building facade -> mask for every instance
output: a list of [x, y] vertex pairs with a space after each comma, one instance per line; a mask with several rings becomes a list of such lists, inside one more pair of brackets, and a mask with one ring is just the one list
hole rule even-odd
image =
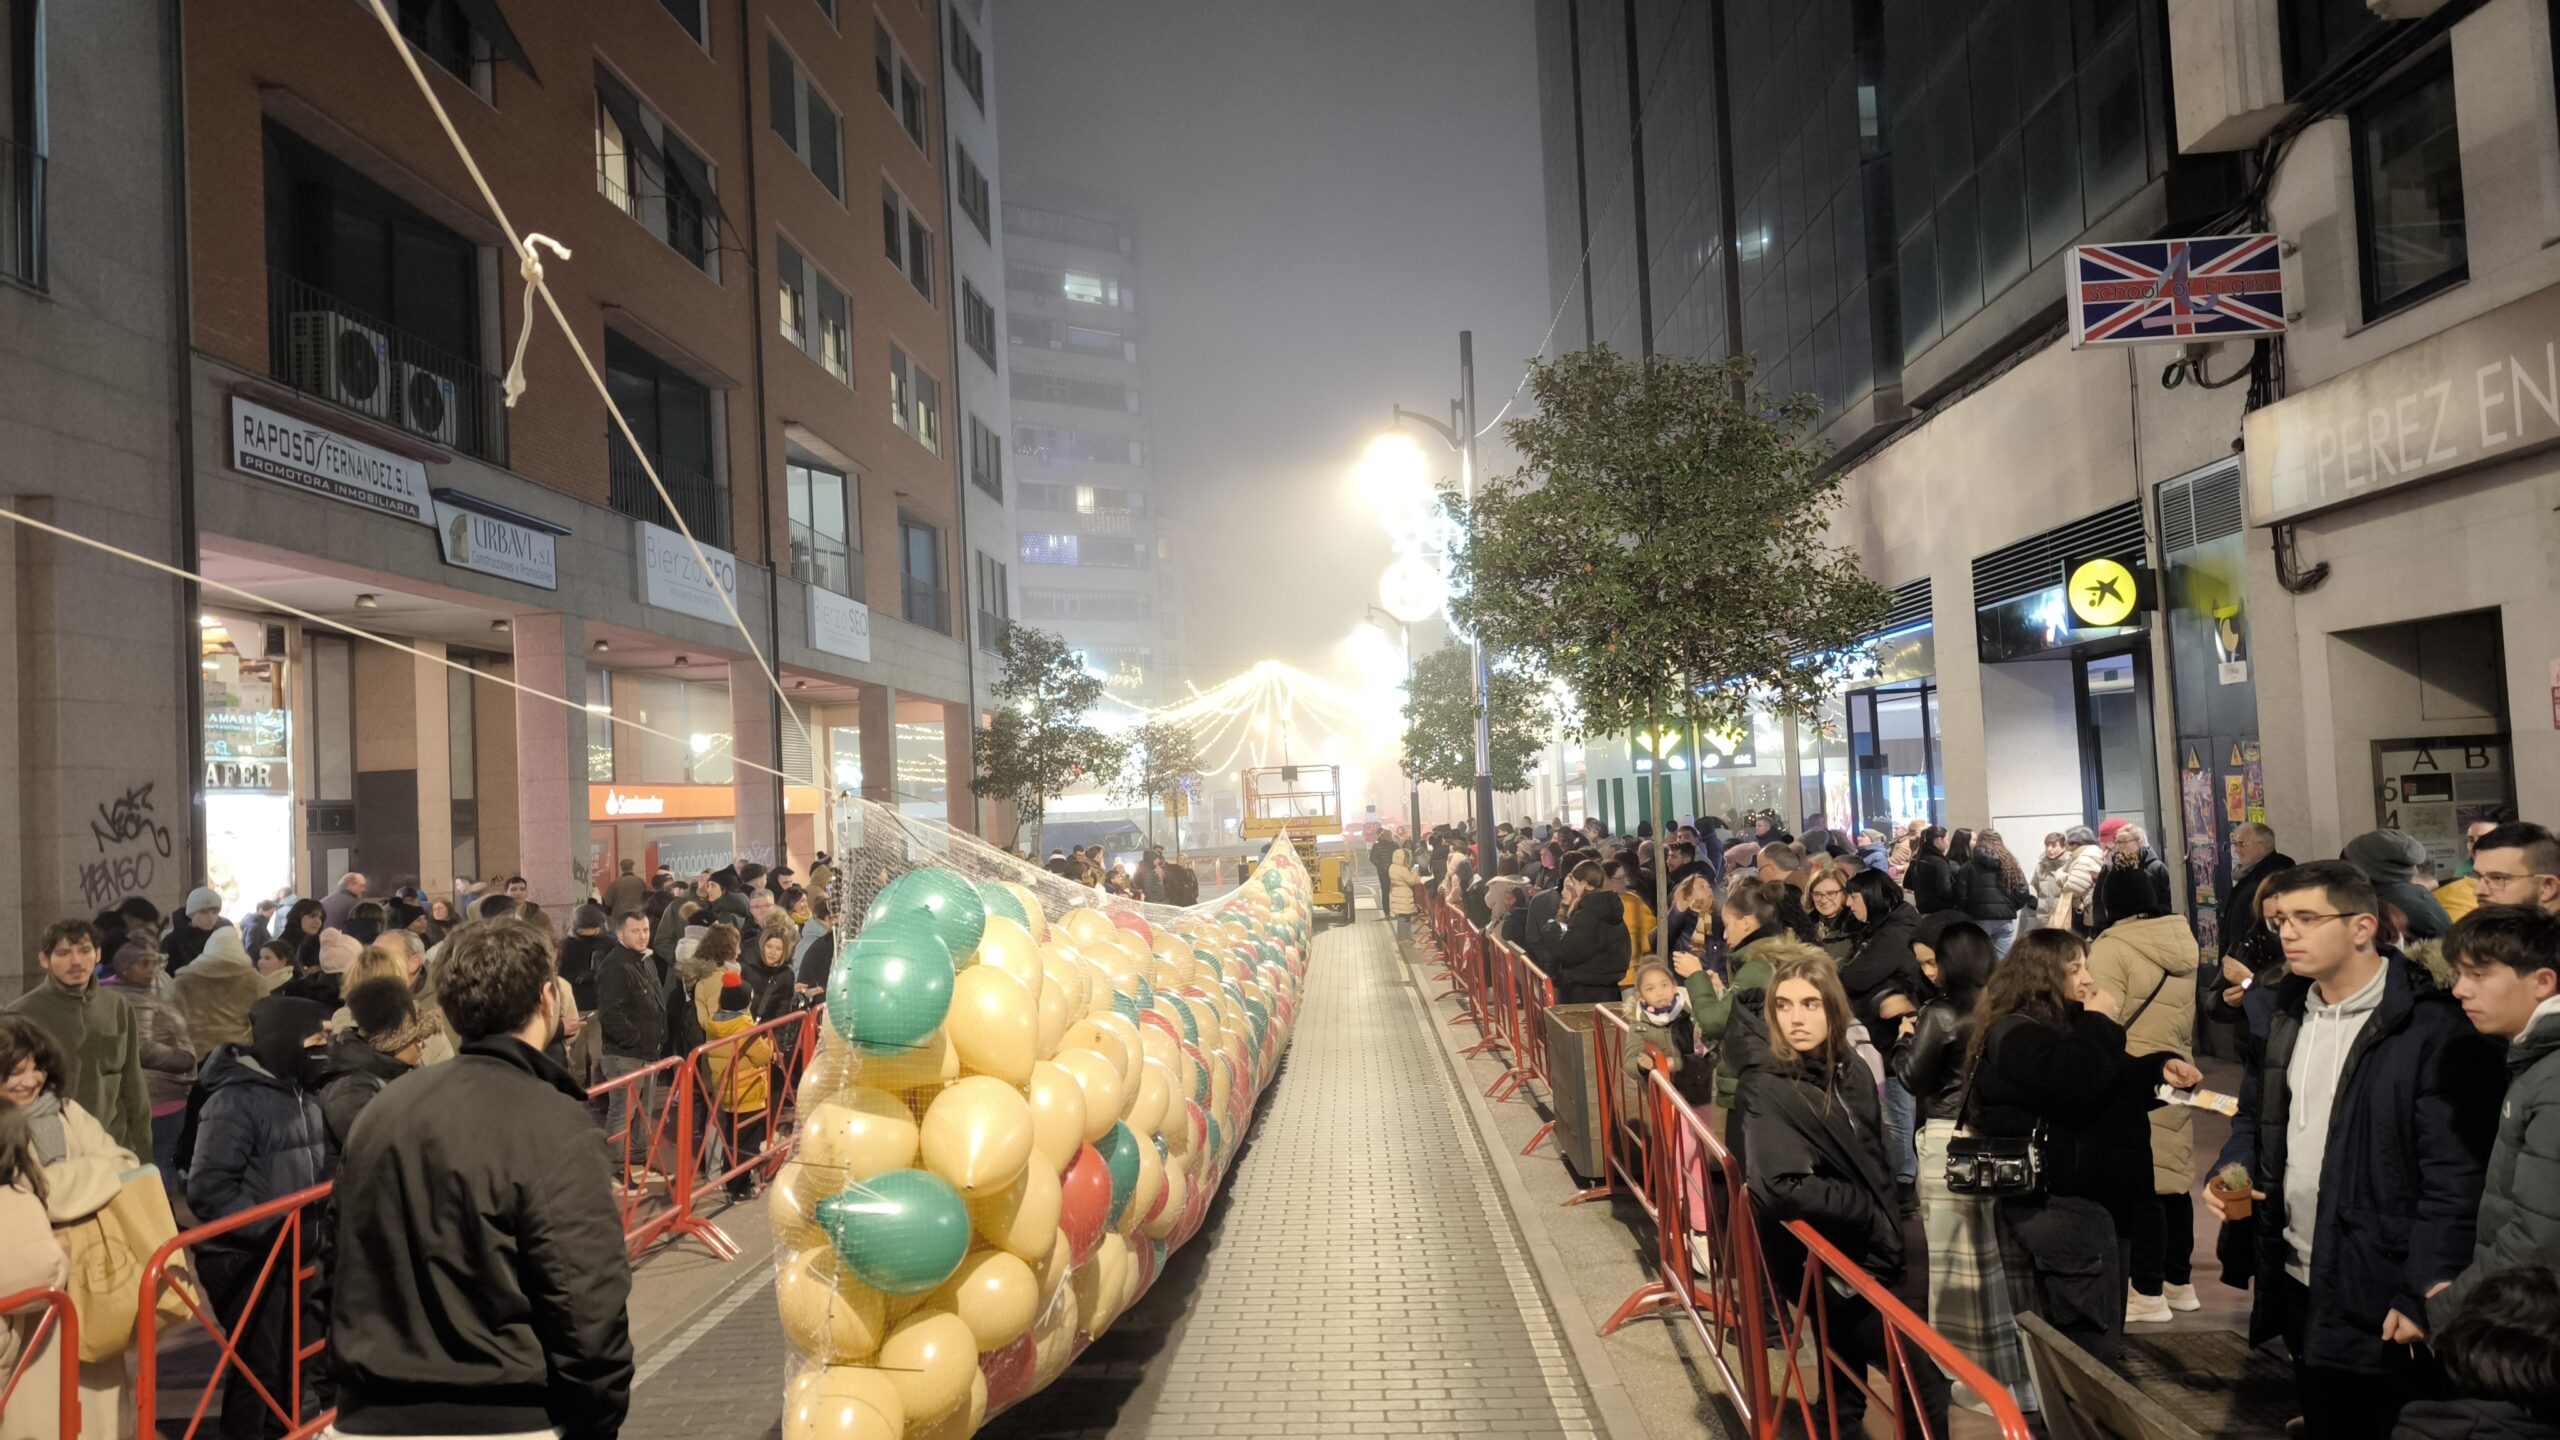
[[[826, 0], [603, 0], [589, 5], [403, 0], [395, 45], [364, 4], [285, 0], [171, 36], [183, 75], [158, 67], [166, 6], [11, 3], [0, 12], [0, 353], [23, 378], [0, 404], [8, 504], [207, 577], [203, 592], [17, 529], [5, 536], [11, 797], [30, 834], [8, 893], [17, 932], [140, 893], [166, 906], [201, 876], [236, 910], [284, 887], [316, 894], [349, 870], [438, 892], [519, 872], [556, 909], [625, 860], [687, 871], [737, 855], [805, 863], [830, 843], [839, 790], [974, 829], [969, 778], [981, 625], [1004, 618], [1004, 591], [981, 591], [969, 533], [1006, 540], [1001, 483], [970, 485], [972, 420], [1001, 435], [1003, 388], [966, 299], [992, 295], [1001, 254], [960, 161], [994, 174], [993, 117], [977, 97], [989, 62], [984, 6]], [[405, 44], [515, 224], [561, 242], [532, 298], [504, 236], [409, 77]], [[48, 113], [47, 96], [132, 94], [136, 75], [183, 104], [119, 106], [111, 124]], [[528, 303], [536, 307], [516, 405], [501, 390]], [[556, 303], [596, 379], [552, 322]]]
[[[2447, 4], [2406, 20], [2305, 0], [1982, 3], [1955, 27], [1919, 1], [1541, 0], [1538, 19], [1556, 347], [1755, 359], [1767, 385], [1817, 395], [1845, 493], [1836, 533], [1896, 595], [1869, 668], [1814, 717], [1762, 716], [1749, 735], [1618, 737], [1590, 745], [1583, 809], [1631, 826], [1654, 815], [1779, 810], [1797, 824], [1994, 826], [2028, 855], [2047, 832], [2117, 816], [2144, 824], [2203, 933], [2218, 931], [2230, 824], [2266, 819], [2294, 855], [2331, 854], [2360, 831], [2392, 824], [2424, 839], [2450, 873], [2460, 824], [2510, 802], [2549, 809], [2560, 739], [2540, 722], [2551, 653], [2552, 479], [2530, 455], [2557, 438], [2545, 354], [2560, 174], [2547, 0]], [[2073, 244], [2259, 232], [2281, 236], [2289, 333], [2280, 340], [2072, 347], [2063, 268]], [[2102, 628], [2071, 613], [2065, 569], [2096, 557], [2151, 574], [2157, 606]], [[2431, 456], [2411, 448], [2440, 400], [2473, 427]]]
[[1126, 209], [1053, 183], [1016, 176], [1004, 212], [1007, 330], [1012, 411], [1020, 620], [1061, 634], [1105, 680], [1109, 697], [1136, 707], [1161, 703], [1180, 695], [1164, 576], [1173, 556], [1163, 526], [1167, 500], [1150, 467], [1145, 374], [1147, 348], [1139, 303], [1139, 246]]

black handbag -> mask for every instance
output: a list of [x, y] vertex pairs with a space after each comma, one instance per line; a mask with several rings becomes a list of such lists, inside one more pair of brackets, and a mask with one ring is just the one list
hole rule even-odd
[[[2026, 1199], [2042, 1197], [2045, 1187], [2045, 1148], [2048, 1138], [2047, 1125], [2040, 1118], [2027, 1136], [1983, 1136], [1969, 1133], [1975, 1090], [1974, 1077], [1969, 1075], [1958, 1119], [1958, 1133], [1949, 1139], [1944, 1177], [1950, 1193], [1971, 1198]], [[1988, 1056], [1992, 1041], [1985, 1039], [1984, 1056]]]

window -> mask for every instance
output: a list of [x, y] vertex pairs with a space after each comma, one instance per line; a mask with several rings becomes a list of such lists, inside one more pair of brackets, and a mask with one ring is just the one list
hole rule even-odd
[[817, 6], [831, 24], [836, 23], [838, 16], [838, 9], [837, 0], [816, 0]]
[[926, 93], [920, 81], [884, 25], [875, 20], [875, 86], [881, 99], [899, 119], [906, 132], [919, 147], [926, 147], [927, 125], [925, 110]]
[[982, 649], [995, 650], [1001, 641], [1003, 631], [1010, 619], [1007, 566], [980, 550], [974, 555], [978, 617], [976, 635]]
[[1072, 566], [1078, 564], [1079, 536], [1072, 534], [1025, 532], [1018, 537], [1020, 562], [1030, 565]]
[[910, 412], [912, 385], [912, 371], [908, 358], [902, 349], [893, 344], [890, 348], [889, 385], [893, 422], [902, 430], [912, 431]]
[[1118, 229], [1109, 222], [1042, 209], [1009, 204], [1005, 218], [1007, 233], [1054, 240], [1089, 249], [1118, 252], [1123, 247]]
[[1084, 303], [1118, 305], [1120, 297], [1118, 279], [1070, 271], [1061, 276], [1061, 290], [1066, 298]]
[[2414, 70], [2359, 107], [2351, 117], [2361, 286], [2365, 319], [2373, 320], [2433, 295], [2467, 278], [2466, 223], [2450, 54], [2442, 51], [2433, 62]]
[[892, 345], [890, 349], [890, 387], [894, 422], [928, 448], [938, 453], [940, 444], [939, 383], [913, 364], [902, 348]]
[[1102, 622], [1147, 622], [1155, 617], [1152, 597], [1127, 592], [1076, 590], [1063, 591], [1025, 588], [1025, 619], [1037, 621], [1082, 620]]
[[955, 8], [950, 10], [950, 61], [953, 72], [982, 113], [985, 107], [985, 61], [983, 52], [965, 26]]
[[1002, 445], [998, 435], [972, 412], [968, 417], [969, 470], [971, 482], [1000, 502], [1004, 498]]
[[38, 62], [35, 0], [0, 0], [0, 276], [36, 287], [44, 284], [44, 161], [35, 144], [42, 131], [43, 99]]
[[[728, 532], [726, 488], [716, 475], [713, 401], [708, 388], [610, 329], [606, 336], [606, 376], [608, 393], [629, 424], [688, 528], [707, 545], [726, 545]], [[611, 416], [606, 417], [610, 498], [614, 510], [674, 529], [676, 525]]]
[[1010, 376], [1010, 392], [1013, 398], [1044, 403], [1136, 413], [1130, 388], [1120, 383], [1032, 373], [1016, 368]]
[[940, 532], [936, 527], [902, 513], [900, 520], [904, 618], [909, 622], [940, 633], [948, 633], [944, 591]]
[[971, 349], [992, 369], [997, 366], [996, 318], [993, 307], [964, 279], [962, 285], [964, 336]]
[[779, 290], [780, 330], [784, 338], [816, 360], [838, 379], [851, 384], [851, 343], [849, 305], [845, 294], [786, 240], [778, 240], [777, 275]]
[[927, 147], [927, 119], [925, 111], [925, 92], [916, 74], [902, 60], [899, 67], [899, 96], [898, 111], [904, 128], [912, 140], [920, 147]]
[[840, 115], [823, 97], [779, 38], [770, 38], [768, 72], [770, 122], [776, 135], [800, 158], [834, 197], [843, 198]]
[[1143, 463], [1141, 443], [1123, 436], [1084, 431], [1064, 426], [1018, 424], [1014, 427], [1015, 453], [1032, 455], [1051, 463], [1083, 462], [1134, 465]]
[[296, 135], [271, 123], [263, 130], [271, 374], [302, 391], [483, 458], [504, 460], [493, 384], [469, 358], [479, 355], [479, 252], [475, 246]]
[[660, 0], [661, 5], [697, 44], [704, 43], [707, 32], [705, 9], [705, 0]]
[[716, 190], [708, 162], [667, 129], [661, 116], [647, 108], [613, 73], [597, 68], [596, 150], [599, 192], [697, 267], [715, 275], [718, 234]]
[[[420, 55], [447, 71], [486, 99], [490, 97], [492, 37], [480, 30], [473, 20], [473, 7], [462, 0], [395, 0], [391, 7], [403, 39]], [[492, 9], [500, 28], [504, 26], [503, 16]], [[661, 0], [672, 8], [684, 0]], [[505, 38], [511, 47], [515, 43], [511, 31]]]
[[786, 471], [790, 525], [791, 572], [800, 581], [842, 594], [854, 593], [851, 552], [858, 548], [858, 508], [850, 499], [848, 477], [842, 472], [820, 464], [794, 450], [787, 458]]
[[992, 240], [990, 187], [986, 176], [975, 164], [965, 147], [956, 147], [955, 188], [958, 207], [972, 222], [983, 238]]
[[934, 257], [933, 236], [916, 210], [905, 201], [895, 188], [883, 181], [882, 201], [884, 253], [893, 264], [899, 266], [912, 286], [930, 302], [934, 296]]
[[895, 45], [885, 25], [875, 19], [875, 86], [880, 99], [894, 110], [896, 105], [895, 76], [897, 61]]

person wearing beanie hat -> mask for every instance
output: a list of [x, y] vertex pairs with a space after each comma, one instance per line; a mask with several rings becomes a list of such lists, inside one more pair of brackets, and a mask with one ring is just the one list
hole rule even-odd
[[746, 1040], [733, 1040], [758, 1026], [752, 1010], [754, 994], [743, 975], [733, 968], [721, 976], [716, 1007], [702, 1022], [709, 1044], [699, 1063], [703, 1082], [716, 1099], [718, 1131], [730, 1166], [739, 1167], [725, 1184], [732, 1202], [752, 1197], [756, 1176], [755, 1167], [744, 1165], [739, 1157], [755, 1157], [764, 1147], [770, 1091], [767, 1074], [774, 1057], [771, 1031]]
[[2418, 867], [2429, 859], [2425, 845], [2414, 837], [2397, 829], [2377, 829], [2352, 838], [2342, 850], [2342, 859], [2364, 873], [2373, 884], [2378, 898], [2387, 906], [2398, 909], [2404, 920], [2401, 941], [2440, 939], [2450, 930], [2451, 921], [2433, 893], [2413, 880]]
[[208, 936], [226, 922], [222, 913], [223, 897], [211, 887], [197, 887], [186, 897], [181, 913], [173, 918], [163, 951], [166, 957], [165, 971], [172, 974], [194, 961], [203, 950]]
[[2104, 848], [2113, 849], [2116, 834], [2131, 822], [2121, 817], [2110, 817], [2100, 823], [2097, 830], [2098, 842]]
[[614, 940], [605, 933], [610, 925], [610, 916], [604, 907], [590, 903], [577, 908], [572, 918], [571, 935], [562, 941], [558, 953], [558, 975], [570, 985], [580, 1011], [590, 1011], [595, 1007], [598, 987], [598, 963], [604, 953], [613, 948]]
[[246, 1044], [250, 1038], [249, 1011], [255, 1002], [273, 992], [290, 977], [288, 971], [261, 972], [246, 951], [239, 929], [227, 923], [209, 934], [197, 962], [167, 978], [168, 993], [182, 1014], [190, 1044], [201, 1061], [223, 1044]]
[[319, 941], [320, 970], [332, 976], [340, 976], [352, 967], [363, 952], [363, 944], [350, 934], [333, 927], [323, 929]]

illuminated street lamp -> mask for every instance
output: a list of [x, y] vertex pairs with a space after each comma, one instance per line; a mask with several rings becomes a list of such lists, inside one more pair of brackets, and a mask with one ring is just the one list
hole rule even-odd
[[[1493, 873], [1495, 846], [1495, 823], [1490, 759], [1489, 660], [1479, 637], [1468, 636], [1472, 659], [1472, 693], [1475, 709], [1475, 799], [1478, 867], [1481, 874]], [[1428, 428], [1461, 457], [1461, 500], [1472, 502], [1477, 428], [1471, 331], [1459, 332], [1460, 398], [1451, 402], [1449, 423], [1397, 405], [1393, 413], [1399, 430], [1408, 422]], [[1370, 453], [1383, 459], [1378, 446], [1373, 445]]]

